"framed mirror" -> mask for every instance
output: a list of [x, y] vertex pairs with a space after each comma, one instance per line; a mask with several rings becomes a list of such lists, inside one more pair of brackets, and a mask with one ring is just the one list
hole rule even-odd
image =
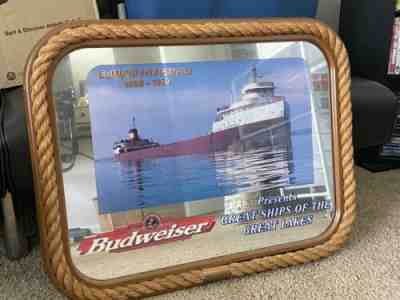
[[132, 23], [128, 22], [108, 22], [74, 23], [58, 28], [45, 37], [33, 51], [26, 69], [26, 91], [28, 118], [40, 224], [42, 252], [48, 274], [65, 293], [77, 299], [119, 299], [138, 298], [204, 283], [312, 261], [328, 256], [341, 247], [349, 235], [355, 212], [355, 205], [351, 129], [351, 114], [349, 65], [345, 48], [334, 32], [321, 23], [309, 19], [278, 20], [189, 21]]

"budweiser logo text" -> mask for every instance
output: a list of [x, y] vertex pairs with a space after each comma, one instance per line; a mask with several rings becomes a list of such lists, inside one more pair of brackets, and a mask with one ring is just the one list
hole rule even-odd
[[193, 235], [210, 232], [215, 224], [215, 217], [208, 216], [204, 217], [192, 217], [173, 221], [171, 220], [162, 222], [157, 228], [148, 230], [142, 223], [130, 225], [111, 232], [103, 233], [84, 239], [80, 244], [78, 249], [81, 255], [102, 252], [120, 252], [145, 247], [157, 245], [168, 242], [187, 239], [191, 238]]

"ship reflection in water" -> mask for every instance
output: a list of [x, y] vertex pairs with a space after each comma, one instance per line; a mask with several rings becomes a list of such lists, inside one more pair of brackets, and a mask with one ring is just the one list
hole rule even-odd
[[[147, 207], [157, 206], [173, 203], [225, 196], [240, 192], [257, 191], [284, 186], [297, 181], [293, 172], [292, 147], [293, 133], [290, 128], [288, 105], [284, 97], [274, 95], [274, 83], [259, 80], [256, 68], [253, 68], [251, 79], [242, 89], [239, 100], [218, 109], [209, 134], [170, 144], [162, 145], [155, 141], [141, 137], [134, 121], [127, 139], [115, 142], [113, 147], [114, 159], [96, 160], [96, 171], [101, 213], [107, 213]], [[310, 133], [304, 131], [302, 144], [307, 144]], [[303, 161], [296, 165], [307, 167]], [[295, 138], [301, 142], [302, 135]]]
[[222, 187], [227, 187], [229, 193], [258, 191], [285, 186], [289, 183], [289, 153], [286, 148], [263, 147], [256, 150], [239, 153], [226, 152], [224, 153], [217, 153], [214, 157], [214, 162], [216, 170], [216, 176], [217, 184]]
[[118, 204], [115, 200], [110, 203], [103, 201], [100, 209], [108, 212], [122, 211], [130, 209], [150, 207], [185, 201], [190, 201], [223, 196], [240, 192], [267, 189], [287, 185], [289, 181], [289, 154], [287, 150], [282, 148], [264, 147], [259, 149], [240, 153], [234, 152], [222, 152], [206, 155], [197, 154], [139, 161], [130, 161], [106, 160], [98, 161], [96, 165], [96, 173], [107, 173], [106, 178], [114, 182], [108, 182], [107, 190], [103, 189], [99, 191], [105, 193], [99, 196], [103, 199], [118, 199]]

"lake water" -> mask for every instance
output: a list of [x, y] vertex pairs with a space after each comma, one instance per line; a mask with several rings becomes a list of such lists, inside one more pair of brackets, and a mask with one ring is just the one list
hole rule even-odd
[[95, 161], [99, 208], [101, 213], [109, 213], [147, 207], [153, 207], [162, 205], [229, 195], [242, 192], [259, 191], [295, 184], [303, 184], [312, 183], [313, 177], [313, 156], [311, 136], [310, 130], [296, 132], [291, 134], [291, 147], [271, 146], [240, 152], [229, 151], [199, 155], [193, 155], [170, 157], [137, 161], [120, 161], [113, 158]]

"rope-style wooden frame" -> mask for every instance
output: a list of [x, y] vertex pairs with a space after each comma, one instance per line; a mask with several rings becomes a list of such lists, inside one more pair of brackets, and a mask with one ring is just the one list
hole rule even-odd
[[[346, 49], [335, 33], [323, 24], [309, 19], [273, 19], [267, 20], [193, 21], [178, 21], [153, 23], [101, 22], [74, 23], [57, 29], [45, 37], [32, 53], [27, 66], [25, 79], [29, 130], [40, 226], [42, 254], [46, 270], [55, 284], [70, 297], [76, 299], [134, 299], [198, 285], [214, 280], [241, 276], [313, 261], [330, 255], [342, 246], [349, 236], [355, 217], [355, 182], [353, 174], [352, 120], [350, 94], [350, 73]], [[244, 261], [214, 263], [211, 267], [199, 268], [181, 272], [176, 272], [144, 280], [132, 280], [128, 278], [121, 280], [100, 282], [89, 279], [78, 272], [71, 263], [66, 245], [67, 235], [63, 186], [59, 166], [54, 113], [51, 92], [51, 81], [55, 66], [62, 56], [67, 53], [67, 49], [78, 48], [86, 43], [97, 41], [97, 45], [105, 45], [111, 41], [126, 45], [163, 44], [166, 40], [178, 44], [190, 44], [200, 40], [204, 43], [241, 41], [280, 40], [299, 40], [299, 39], [311, 41], [321, 48], [327, 57], [330, 65], [330, 76], [332, 89], [331, 98], [335, 105], [332, 112], [333, 124], [333, 134], [336, 196], [341, 202], [337, 204], [336, 225], [323, 240], [309, 247], [304, 246], [288, 252]]]

